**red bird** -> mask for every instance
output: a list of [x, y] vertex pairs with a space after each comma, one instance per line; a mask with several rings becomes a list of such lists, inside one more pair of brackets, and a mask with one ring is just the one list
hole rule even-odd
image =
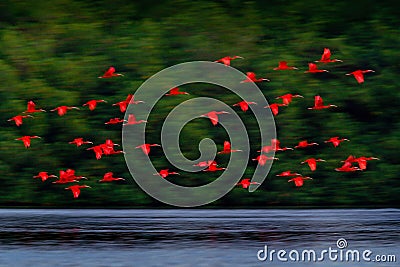
[[362, 170], [358, 167], [351, 166], [351, 163], [347, 162], [346, 162], [339, 168], [335, 168], [336, 171], [343, 172], [350, 172], [359, 171]]
[[46, 112], [46, 111], [42, 109], [38, 109], [34, 108], [36, 107], [36, 105], [33, 101], [29, 101], [27, 104], [27, 110], [22, 113], [29, 113], [42, 112]]
[[214, 126], [216, 126], [217, 125], [219, 120], [218, 117], [219, 114], [229, 114], [229, 112], [223, 111], [218, 111], [220, 112], [214, 111], [210, 111], [212, 112], [209, 112], [200, 116], [201, 117], [208, 117], [211, 121]]
[[203, 167], [207, 167], [211, 165], [214, 161], [210, 160], [208, 161], [204, 161], [197, 163], [199, 164], [194, 164], [193, 166]]
[[135, 104], [144, 103], [144, 101], [135, 101], [134, 99], [134, 95], [130, 94], [128, 94], [127, 98], [125, 100], [118, 102], [112, 105], [115, 106], [119, 106], [121, 112], [125, 112], [128, 105], [131, 104]]
[[218, 154], [229, 154], [233, 152], [242, 152], [242, 150], [233, 150], [231, 149], [231, 145], [229, 141], [224, 141], [224, 146], [222, 151], [218, 152]]
[[301, 174], [297, 173], [293, 173], [289, 170], [285, 171], [281, 173], [276, 175], [277, 176], [281, 177], [296, 176], [301, 176]]
[[153, 175], [158, 175], [162, 177], [163, 178], [165, 178], [169, 176], [170, 175], [179, 175], [179, 173], [175, 172], [169, 172], [169, 169], [163, 169], [161, 170], [157, 173]]
[[106, 173], [105, 173], [103, 177], [99, 182], [109, 182], [118, 181], [120, 180], [125, 181], [125, 179], [123, 178], [119, 178], [113, 177], [113, 172], [108, 172]]
[[308, 63], [309, 69], [308, 71], [305, 71], [305, 73], [315, 73], [326, 72], [330, 72], [327, 70], [322, 70], [318, 69], [317, 65], [314, 63]]
[[245, 112], [248, 110], [250, 104], [258, 104], [255, 102], [254, 102], [243, 101], [239, 102], [235, 104], [232, 105], [235, 106], [240, 106], [241, 110]]
[[111, 124], [116, 124], [126, 122], [126, 120], [118, 118], [113, 118], [111, 119], [107, 122], [105, 123], [106, 125]]
[[325, 162], [325, 160], [321, 159], [309, 158], [304, 161], [300, 163], [302, 164], [307, 163], [311, 171], [315, 171], [316, 170], [316, 166], [317, 162]]
[[313, 107], [309, 107], [308, 109], [312, 109], [317, 110], [324, 109], [332, 107], [338, 107], [335, 105], [330, 104], [328, 105], [324, 105], [322, 97], [321, 97], [318, 95], [317, 94], [314, 98], [314, 105]]
[[293, 150], [293, 148], [287, 147], [285, 147], [281, 148], [280, 145], [280, 141], [277, 139], [271, 139], [271, 148], [275, 151], [280, 151]]
[[161, 147], [161, 145], [157, 144], [142, 144], [142, 145], [135, 147], [137, 148], [141, 148], [144, 153], [144, 154], [148, 155], [150, 152], [150, 150], [152, 146], [156, 146]]
[[189, 93], [181, 91], [180, 92], [178, 87], [174, 87], [176, 88], [172, 88], [169, 92], [170, 93], [165, 94], [166, 96], [179, 95], [186, 94], [184, 95], [189, 95]]
[[30, 147], [31, 139], [38, 138], [42, 138], [38, 136], [23, 136], [14, 140], [18, 140], [23, 141], [25, 148], [29, 148]]
[[343, 62], [342, 60], [336, 59], [331, 59], [330, 56], [331, 58], [331, 53], [329, 48], [324, 48], [324, 51], [320, 60], [314, 61], [317, 62], [326, 63], [339, 62]]
[[265, 78], [261, 78], [257, 79], [256, 76], [257, 75], [253, 72], [247, 72], [246, 74], [247, 78], [245, 80], [241, 81], [241, 83], [250, 82], [255, 82], [270, 81], [269, 79]]
[[99, 78], [110, 78], [118, 76], [124, 76], [124, 75], [119, 73], [115, 73], [115, 68], [111, 66], [103, 75], [98, 77]]
[[280, 160], [277, 158], [273, 157], [269, 157], [263, 154], [260, 155], [256, 157], [258, 158], [252, 159], [254, 161], [258, 161], [258, 164], [262, 166], [264, 166], [268, 160]]
[[58, 177], [54, 175], [50, 175], [46, 172], [39, 172], [38, 175], [32, 177], [35, 178], [41, 178], [41, 179], [43, 182], [47, 180], [49, 178], [56, 178]]
[[57, 111], [58, 115], [61, 116], [65, 115], [67, 112], [67, 110], [75, 109], [78, 110], [80, 109], [77, 107], [72, 106], [74, 107], [63, 106], [60, 106], [58, 107], [57, 107], [49, 111]]
[[332, 143], [334, 147], [338, 147], [341, 142], [346, 141], [351, 141], [348, 139], [344, 139], [346, 138], [340, 139], [338, 138], [340, 137], [335, 136], [337, 137], [332, 137], [328, 140], [327, 140], [323, 142], [327, 143], [331, 142]]
[[374, 70], [358, 70], [354, 71], [350, 73], [344, 74], [347, 75], [353, 75], [355, 79], [356, 79], [359, 84], [363, 83], [364, 81], [364, 73], [375, 72]]
[[276, 97], [276, 99], [282, 99], [283, 104], [285, 105], [289, 105], [291, 102], [293, 98], [305, 98], [301, 95], [295, 94], [296, 95], [290, 94], [286, 94], [281, 96]]
[[67, 169], [66, 171], [62, 170], [59, 171], [59, 179], [53, 183], [57, 184], [61, 184], [75, 182], [79, 182], [80, 179], [87, 179], [86, 177], [82, 176], [76, 176], [75, 174], [75, 170], [71, 169]]
[[103, 151], [101, 145], [97, 145], [86, 149], [87, 150], [93, 150], [93, 151], [95, 154], [97, 160], [101, 159], [102, 155], [103, 155]]
[[227, 168], [219, 168], [217, 167], [217, 163], [216, 161], [212, 161], [210, 165], [205, 169], [203, 171], [209, 172], [213, 172], [221, 170], [225, 170]]
[[379, 158], [373, 157], [369, 157], [361, 156], [363, 157], [354, 158], [353, 161], [354, 162], [358, 163], [360, 170], [365, 170], [367, 167], [367, 161], [370, 160], [379, 160]]
[[242, 179], [239, 183], [235, 184], [238, 186], [242, 186], [242, 188], [247, 189], [251, 184], [255, 184], [260, 185], [260, 183], [256, 182], [250, 182], [250, 179], [248, 178], [244, 178], [246, 179]]
[[83, 138], [76, 138], [72, 141], [68, 143], [70, 144], [74, 144], [78, 147], [83, 145], [84, 144], [93, 144], [93, 142], [89, 141], [84, 141]]
[[107, 101], [103, 100], [98, 100], [92, 99], [94, 100], [90, 100], [81, 106], [88, 106], [89, 108], [89, 110], [93, 111], [96, 107], [98, 102], [99, 103], [103, 103], [101, 102], [107, 103]]
[[26, 118], [33, 118], [33, 116], [29, 115], [18, 115], [13, 117], [7, 120], [10, 121], [14, 121], [17, 127], [18, 126], [19, 126], [23, 124], [23, 119]]
[[133, 114], [129, 114], [128, 117], [128, 122], [122, 125], [134, 125], [142, 123], [147, 123], [147, 121], [145, 120], [141, 120], [137, 121], [135, 115]]
[[312, 143], [308, 143], [308, 141], [307, 140], [303, 140], [299, 142], [297, 146], [294, 147], [297, 148], [305, 148], [309, 146], [318, 145], [320, 144], [314, 142]]
[[75, 198], [78, 198], [80, 194], [82, 188], [91, 188], [90, 186], [84, 185], [74, 185], [70, 186], [64, 189], [69, 190], [71, 190], [73, 194], [74, 199]]
[[224, 57], [213, 62], [223, 63], [225, 65], [230, 66], [231, 60], [238, 59], [238, 58], [242, 59], [244, 58], [240, 56], [236, 56], [230, 57], [231, 56], [228, 56]]
[[297, 70], [298, 68], [290, 66], [288, 66], [286, 61], [280, 61], [278, 67], [277, 67], [272, 70]]
[[282, 106], [286, 106], [288, 105], [284, 104], [273, 103], [269, 105], [264, 107], [265, 108], [270, 108], [274, 116], [278, 115], [279, 111], [279, 107]]
[[313, 180], [311, 179], [313, 178], [309, 177], [297, 176], [299, 177], [295, 177], [287, 181], [290, 182], [294, 182], [296, 187], [300, 187], [303, 186], [304, 182], [304, 180]]

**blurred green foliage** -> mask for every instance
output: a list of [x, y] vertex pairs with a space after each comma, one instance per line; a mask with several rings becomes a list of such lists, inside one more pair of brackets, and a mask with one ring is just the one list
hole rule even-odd
[[[200, 60], [215, 60], [228, 55], [240, 55], [246, 59], [233, 61], [232, 65], [244, 72], [253, 71], [272, 80], [259, 86], [267, 98], [272, 103], [276, 96], [291, 92], [304, 95], [305, 99], [296, 99], [276, 117], [277, 134], [283, 146], [295, 146], [302, 138], [321, 143], [333, 135], [351, 139], [337, 148], [322, 144], [316, 149], [289, 151], [277, 154], [280, 160], [275, 162], [268, 177], [260, 189], [252, 194], [238, 187], [211, 205], [220, 206], [340, 206], [397, 206], [400, 202], [399, 185], [400, 161], [398, 153], [400, 142], [399, 104], [400, 35], [399, 29], [400, 7], [397, 1], [328, 1], [250, 1], [132, 1], [123, 0], [107, 1], [60, 0], [48, 1], [41, 0], [33, 1], [21, 0], [0, 3], [0, 121], [1, 127], [0, 152], [0, 206], [13, 206], [19, 205], [73, 207], [85, 206], [108, 207], [163, 206], [143, 192], [135, 183], [96, 184], [105, 172], [112, 171], [119, 177], [130, 177], [122, 155], [113, 155], [96, 161], [93, 152], [67, 144], [74, 139], [81, 136], [98, 144], [111, 137], [116, 143], [121, 143], [121, 126], [103, 125], [110, 118], [124, 116], [111, 104], [125, 99], [126, 95], [135, 91], [145, 79], [165, 68], [181, 62]], [[165, 99], [157, 104], [157, 111], [150, 116], [148, 138], [151, 143], [159, 142], [160, 130], [163, 120], [171, 109], [183, 100], [199, 96], [208, 96], [233, 104], [241, 100], [227, 90], [203, 85], [186, 85], [181, 88], [192, 95]], [[194, 159], [198, 156], [197, 143], [205, 137], [213, 138], [220, 150], [227, 137], [222, 127], [212, 127], [207, 119], [196, 119], [186, 126], [181, 135], [181, 149], [187, 157]], [[58, 175], [60, 169], [75, 168], [78, 175], [89, 177], [87, 184], [93, 187], [84, 191], [79, 199], [73, 200], [70, 191], [64, 190], [65, 185], [56, 185], [31, 178], [41, 170]], [[80, 111], [70, 111], [62, 118], [51, 112], [36, 114], [34, 119], [26, 119], [20, 128], [6, 120], [25, 111], [27, 101], [34, 100], [40, 108], [48, 110], [60, 105], [81, 105], [91, 99], [106, 99], [108, 104], [99, 104], [94, 112], [82, 107]], [[380, 157], [380, 161], [371, 161], [363, 173], [340, 173], [333, 171], [349, 154]], [[324, 47], [330, 47], [334, 58], [342, 59], [344, 63], [334, 63], [322, 66], [331, 73], [319, 75], [302, 74], [308, 63], [319, 59]], [[184, 185], [204, 184], [218, 177], [218, 173], [181, 174], [179, 178], [171, 177], [171, 181]], [[251, 135], [252, 157], [256, 157], [260, 145], [257, 125], [250, 111], [245, 114], [238, 110]], [[274, 175], [288, 169], [314, 177], [300, 188]], [[318, 93], [327, 101], [340, 107], [334, 110], [311, 111], [306, 108], [313, 105], [313, 96]], [[375, 69], [376, 73], [367, 75], [365, 84], [357, 84], [353, 78], [343, 75], [357, 69]], [[316, 157], [326, 159], [313, 174], [300, 162], [309, 157]], [[97, 79], [111, 64], [126, 77], [107, 80]], [[172, 168], [160, 150], [155, 149], [152, 158], [156, 168]], [[38, 135], [44, 138], [32, 140], [32, 147], [26, 150], [16, 138], [24, 135]], [[282, 72], [272, 70], [283, 59], [291, 65], [299, 67], [299, 71]], [[251, 159], [245, 176], [251, 177], [255, 167]], [[229, 156], [217, 156], [222, 166], [229, 160]]]

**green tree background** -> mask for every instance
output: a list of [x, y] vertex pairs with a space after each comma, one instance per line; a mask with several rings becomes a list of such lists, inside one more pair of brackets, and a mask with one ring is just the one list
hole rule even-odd
[[[400, 201], [398, 174], [400, 170], [398, 151], [400, 142], [399, 105], [400, 101], [399, 80], [400, 7], [397, 1], [328, 1], [245, 1], [133, 1], [121, 0], [111, 1], [45, 0], [29, 1], [20, 0], [0, 3], [0, 120], [1, 130], [0, 149], [0, 204], [4, 207], [12, 206], [105, 207], [158, 207], [163, 205], [149, 197], [135, 183], [101, 184], [96, 183], [105, 172], [112, 171], [119, 177], [131, 177], [122, 156], [118, 155], [96, 160], [92, 152], [67, 144], [76, 137], [81, 136], [99, 144], [111, 137], [116, 143], [121, 143], [121, 127], [103, 125], [110, 118], [124, 116], [110, 104], [120, 101], [136, 90], [145, 79], [165, 68], [181, 62], [200, 60], [214, 60], [229, 55], [240, 55], [246, 59], [233, 61], [232, 65], [242, 71], [253, 71], [270, 79], [271, 83], [262, 83], [260, 87], [269, 101], [273, 103], [276, 96], [291, 92], [304, 95], [305, 99], [296, 99], [276, 117], [277, 135], [284, 146], [294, 146], [303, 138], [321, 143], [331, 136], [342, 136], [352, 140], [335, 149], [326, 145], [302, 151], [291, 151], [277, 154], [280, 160], [274, 164], [268, 178], [254, 194], [238, 187], [210, 206], [238, 207], [251, 206], [267, 207], [276, 206], [397, 206]], [[158, 112], [150, 117], [149, 142], [159, 142], [159, 131], [162, 120], [174, 106], [191, 97], [204, 96], [214, 97], [232, 105], [241, 99], [224, 89], [215, 90], [208, 85], [186, 85], [181, 89], [191, 93], [190, 96], [163, 99], [157, 106]], [[207, 119], [198, 119], [183, 128], [181, 144], [185, 155], [193, 159], [199, 154], [194, 148], [202, 138], [212, 137], [221, 149], [226, 136], [222, 127], [212, 127]], [[78, 174], [90, 178], [86, 183], [94, 188], [84, 191], [79, 199], [73, 200], [70, 191], [64, 190], [65, 185], [57, 185], [31, 178], [42, 170], [58, 175], [60, 169], [75, 168]], [[7, 120], [25, 110], [27, 101], [34, 100], [39, 107], [49, 110], [60, 105], [81, 105], [91, 99], [105, 99], [109, 103], [100, 105], [91, 113], [85, 107], [61, 117], [52, 112], [36, 114], [34, 119], [26, 119], [20, 128]], [[380, 161], [370, 162], [366, 171], [354, 173], [340, 173], [333, 171], [349, 154], [380, 157]], [[324, 47], [330, 47], [334, 57], [345, 61], [323, 66], [331, 73], [320, 75], [303, 74], [308, 62], [319, 59]], [[274, 175], [288, 169], [314, 177], [300, 188]], [[245, 114], [238, 110], [252, 136], [252, 158], [257, 156], [259, 132], [251, 113]], [[189, 185], [203, 184], [216, 178], [218, 174], [203, 173], [194, 175], [182, 173], [177, 183]], [[337, 104], [339, 109], [311, 113], [307, 108], [313, 104], [313, 96], [319, 92], [327, 102]], [[365, 84], [357, 84], [353, 78], [343, 75], [357, 69], [373, 69], [377, 72], [367, 76]], [[326, 159], [314, 173], [299, 163], [310, 156]], [[110, 66], [114, 66], [126, 77], [107, 80], [97, 79]], [[13, 140], [23, 135], [40, 135], [42, 140], [33, 140], [31, 148], [25, 149], [20, 141]], [[272, 71], [282, 59], [299, 68], [299, 71], [284, 72]], [[154, 151], [153, 162], [157, 168], [170, 167], [160, 151]], [[251, 176], [254, 163], [250, 161], [245, 175]], [[230, 158], [222, 157], [218, 159], [223, 166]]]

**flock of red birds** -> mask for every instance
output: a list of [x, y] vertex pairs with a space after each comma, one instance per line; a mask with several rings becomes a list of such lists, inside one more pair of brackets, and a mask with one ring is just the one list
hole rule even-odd
[[[275, 152], [298, 149], [305, 149], [310, 146], [317, 146], [320, 144], [313, 142], [309, 143], [308, 140], [302, 140], [293, 148], [280, 146], [280, 141], [276, 139], [272, 139], [270, 145], [262, 147], [259, 155], [252, 161], [257, 161], [259, 165], [264, 166], [268, 160], [278, 160], [278, 158], [268, 156], [268, 153]], [[87, 178], [83, 176], [79, 176], [75, 175], [75, 170], [71, 169], [64, 170], [60, 170], [58, 176], [42, 171], [33, 177], [45, 181], [50, 178], [59, 178], [52, 183], [59, 184], [74, 183]], [[355, 157], [351, 154], [346, 160], [342, 161], [343, 165], [334, 170], [344, 172], [364, 171], [367, 167], [367, 161], [377, 159], [379, 159], [374, 157]], [[96, 159], [101, 159], [103, 155], [123, 154], [123, 150], [115, 150], [116, 144], [108, 138], [104, 143], [92, 146], [86, 149], [94, 152]], [[272, 103], [264, 108], [270, 108], [274, 116], [278, 115], [279, 111], [279, 107], [286, 107], [292, 102], [293, 98], [304, 98], [300, 95], [290, 93], [276, 97], [276, 99], [281, 99], [283, 103]], [[32, 101], [27, 102], [27, 110], [23, 114], [12, 117], [7, 121], [14, 121], [16, 126], [23, 125], [23, 119], [34, 117], [30, 114], [47, 111], [36, 108], [36, 104]], [[299, 187], [303, 186], [303, 181], [308, 180], [313, 178], [288, 170], [276, 175], [282, 177], [289, 177], [288, 182], [294, 182], [295, 186]], [[144, 120], [137, 120], [134, 114], [129, 114], [127, 121], [120, 118], [112, 118], [104, 124], [114, 124], [133, 125], [148, 122]], [[143, 101], [135, 101], [133, 95], [129, 94], [126, 99], [116, 103], [112, 106], [118, 106], [120, 111], [124, 114], [128, 105], [143, 103]], [[226, 169], [218, 166], [215, 160], [200, 162], [194, 166], [204, 167], [203, 171], [212, 172]], [[336, 105], [328, 104], [324, 104], [322, 97], [317, 94], [314, 98], [314, 106], [307, 109], [318, 110], [336, 107]], [[211, 111], [200, 116], [209, 118], [212, 124], [216, 126], [219, 120], [217, 116], [230, 113], [224, 111]], [[331, 59], [331, 51], [326, 47], [320, 60], [314, 61], [317, 63], [324, 63], [343, 62], [338, 59]], [[63, 116], [70, 110], [79, 110], [79, 107], [71, 106], [59, 106], [49, 111], [56, 112], [59, 116]], [[364, 73], [375, 72], [372, 70], [357, 70], [345, 75], [353, 75], [358, 83], [364, 83]], [[64, 189], [71, 190], [74, 198], [79, 198], [81, 188], [90, 188], [90, 186], [77, 184], [74, 184]], [[257, 82], [270, 81], [266, 78], [257, 78], [255, 73], [251, 72], [246, 72], [246, 79], [241, 82]], [[117, 73], [114, 67], [110, 67], [103, 75], [98, 77], [102, 79], [124, 76], [123, 74]], [[311, 171], [315, 171], [317, 167], [317, 162], [325, 162], [322, 159], [309, 158], [300, 163], [303, 164], [307, 163]], [[111, 182], [124, 180], [124, 178], [114, 177], [112, 172], [107, 172], [99, 182]], [[92, 99], [83, 104], [83, 107], [87, 106], [91, 111], [95, 109], [98, 103], [108, 103], [104, 100]], [[23, 136], [15, 139], [23, 142], [24, 146], [28, 149], [31, 145], [31, 139], [42, 138], [38, 136]], [[217, 154], [229, 154], [235, 152], [241, 152], [241, 150], [231, 149], [231, 145], [229, 141], [224, 141], [223, 150]], [[333, 147], [338, 147], [340, 143], [349, 140], [345, 138], [340, 138], [337, 136], [326, 139], [325, 143], [332, 143]], [[68, 143], [78, 147], [93, 143], [81, 137], [78, 137]], [[135, 148], [142, 150], [147, 155], [150, 153], [151, 147], [160, 147], [160, 144], [141, 144]], [[255, 106], [256, 102], [241, 101], [232, 106], [239, 106], [242, 111], [246, 112], [251, 104]], [[292, 66], [288, 66], [287, 62], [281, 61], [278, 66], [272, 70], [297, 70], [298, 68]], [[327, 70], [319, 69], [315, 63], [309, 63], [307, 73], [315, 73], [328, 72]], [[189, 93], [181, 91], [177, 87], [171, 89], [165, 96], [189, 95]], [[228, 56], [215, 61], [230, 66], [232, 60], [244, 57], [236, 56], [230, 57]], [[165, 178], [171, 175], [180, 175], [176, 172], [170, 172], [169, 169], [163, 169], [155, 174]], [[255, 182], [251, 182], [249, 178], [243, 178], [237, 185], [247, 188], [252, 184], [259, 184]], [[354, 166], [355, 162], [358, 166]]]

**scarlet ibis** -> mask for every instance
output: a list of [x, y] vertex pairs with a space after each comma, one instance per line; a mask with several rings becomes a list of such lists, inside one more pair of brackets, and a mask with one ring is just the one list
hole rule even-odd
[[290, 182], [294, 182], [296, 187], [300, 187], [303, 186], [304, 182], [304, 180], [313, 180], [311, 179], [313, 178], [309, 177], [298, 176], [293, 178], [287, 181]]
[[329, 143], [329, 142], [333, 144], [334, 147], [338, 147], [341, 142], [346, 141], [350, 141], [350, 140], [345, 138], [341, 139], [340, 140], [338, 136], [334, 137], [332, 137], [329, 139], [323, 142], [328, 143]]
[[335, 105], [330, 104], [328, 105], [324, 105], [322, 97], [318, 95], [317, 94], [314, 98], [314, 105], [313, 107], [309, 107], [308, 109], [312, 109], [317, 110], [324, 109], [332, 107], [338, 107]]
[[285, 171], [284, 171], [279, 174], [275, 175], [281, 177], [296, 176], [301, 176], [301, 174], [297, 173], [293, 173], [289, 170]]
[[280, 147], [280, 141], [277, 139], [271, 139], [271, 148], [275, 151], [280, 151], [293, 150], [293, 148], [287, 147]]
[[120, 146], [120, 145], [115, 143], [110, 139], [106, 139], [105, 144], [104, 142], [105, 145], [113, 147], [114, 146]]
[[261, 183], [255, 182], [250, 182], [250, 179], [248, 178], [244, 178], [246, 179], [242, 179], [239, 183], [235, 184], [238, 186], [242, 186], [242, 188], [247, 189], [251, 184], [255, 184], [259, 185]]
[[18, 115], [13, 117], [7, 120], [10, 121], [14, 121], [17, 127], [18, 126], [19, 126], [23, 124], [23, 119], [26, 118], [33, 118], [33, 116], [29, 115]]
[[225, 65], [230, 66], [231, 60], [238, 59], [238, 58], [243, 59], [243, 57], [239, 56], [228, 56], [224, 57], [213, 62], [223, 63]]
[[260, 151], [259, 149], [257, 152], [260, 152], [269, 153], [275, 150], [274, 149], [271, 145], [267, 145], [269, 146], [263, 146]]
[[314, 73], [329, 72], [328, 70], [322, 70], [318, 69], [317, 65], [314, 63], [308, 63], [309, 69], [308, 71], [305, 71], [305, 73]]
[[125, 112], [128, 105], [131, 104], [135, 104], [144, 103], [144, 101], [138, 101], [134, 100], [134, 95], [130, 94], [128, 94], [127, 98], [124, 100], [113, 104], [113, 106], [119, 106], [121, 112]]
[[65, 106], [61, 106], [57, 107], [49, 111], [57, 111], [58, 115], [61, 116], [65, 115], [67, 112], [67, 110], [71, 110], [74, 109], [79, 110], [79, 108], [77, 107], [71, 106], [73, 107]]
[[343, 62], [342, 60], [336, 59], [331, 59], [331, 53], [329, 48], [324, 48], [324, 49], [321, 59], [314, 62], [328, 63], [337, 62]]
[[305, 98], [301, 95], [295, 94], [296, 95], [290, 94], [284, 94], [286, 95], [282, 95], [275, 98], [278, 99], [282, 99], [283, 104], [288, 105], [290, 104], [293, 98]]
[[218, 166], [216, 161], [212, 161], [210, 165], [205, 169], [203, 171], [209, 172], [213, 172], [221, 170], [225, 170], [227, 168], [221, 168], [216, 166]]
[[208, 117], [211, 121], [214, 126], [216, 126], [218, 124], [219, 118], [218, 120], [218, 115], [223, 114], [230, 114], [229, 112], [223, 111], [213, 111], [209, 112], [200, 116], [201, 117]]
[[280, 61], [278, 67], [277, 67], [272, 70], [297, 70], [298, 68], [290, 66], [288, 66], [286, 61]]
[[256, 157], [258, 158], [252, 159], [254, 161], [258, 161], [258, 164], [262, 166], [264, 166], [268, 160], [279, 160], [279, 158], [273, 157], [269, 157], [263, 154], [260, 155]]
[[96, 107], [98, 102], [99, 103], [107, 103], [107, 101], [103, 100], [98, 100], [92, 99], [94, 100], [90, 100], [81, 106], [88, 106], [89, 108], [89, 110], [93, 111]]
[[233, 152], [242, 152], [242, 150], [233, 150], [231, 149], [231, 145], [229, 141], [224, 141], [224, 146], [222, 151], [218, 152], [218, 154], [229, 154]]
[[35, 178], [41, 178], [41, 179], [43, 182], [47, 180], [49, 178], [57, 178], [57, 176], [55, 175], [49, 175], [48, 172], [39, 172], [38, 175], [32, 177]]
[[53, 183], [58, 184], [70, 183], [75, 182], [79, 182], [80, 179], [87, 179], [86, 177], [82, 176], [76, 176], [75, 174], [75, 170], [71, 169], [66, 169], [68, 170], [60, 170], [59, 173], [59, 179], [53, 182]]
[[250, 82], [255, 82], [270, 81], [269, 79], [265, 78], [258, 78], [257, 80], [256, 75], [254, 72], [247, 72], [246, 75], [246, 79], [242, 81], [241, 82], [241, 83]]
[[270, 108], [274, 116], [278, 115], [279, 111], [279, 107], [282, 106], [286, 106], [288, 105], [284, 104], [273, 103], [269, 105], [264, 107], [265, 108]]
[[319, 145], [319, 144], [314, 142], [312, 143], [308, 143], [308, 141], [307, 140], [303, 140], [299, 142], [297, 146], [294, 147], [297, 148], [305, 148], [309, 146]]
[[300, 163], [302, 164], [307, 163], [311, 171], [315, 171], [316, 170], [316, 166], [317, 162], [325, 162], [325, 160], [321, 159], [309, 158], [304, 161]]
[[79, 137], [80, 138], [76, 138], [72, 141], [68, 143], [70, 144], [74, 144], [78, 147], [83, 145], [84, 144], [93, 144], [93, 142], [89, 141], [84, 141], [83, 138]]
[[74, 185], [70, 186], [64, 189], [69, 190], [71, 190], [73, 194], [74, 199], [75, 198], [78, 198], [80, 194], [82, 188], [91, 188], [90, 186], [86, 185]]
[[180, 175], [179, 173], [175, 172], [169, 172], [169, 169], [163, 169], [161, 170], [157, 173], [153, 175], [158, 175], [162, 177], [163, 178], [165, 178], [169, 176], [170, 175]]
[[99, 182], [106, 182], [121, 181], [119, 180], [125, 181], [125, 179], [123, 178], [118, 177], [117, 179], [117, 177], [113, 177], [113, 172], [108, 172], [106, 173], [105, 173], [103, 177]]
[[189, 95], [189, 93], [181, 91], [180, 90], [178, 87], [174, 87], [176, 88], [173, 88], [169, 91], [170, 92], [164, 95], [168, 96], [177, 95], [186, 94], [184, 95]]
[[209, 161], [203, 161], [193, 165], [193, 166], [204, 167], [210, 166], [213, 162], [212, 160], [207, 160]]
[[108, 122], [104, 123], [107, 125], [110, 124], [116, 124], [126, 122], [126, 120], [118, 118], [111, 118]]
[[110, 78], [118, 76], [124, 76], [124, 75], [119, 73], [115, 73], [115, 68], [111, 66], [103, 75], [98, 77], [99, 78]]
[[370, 157], [360, 156], [362, 157], [354, 158], [353, 161], [357, 163], [358, 163], [360, 170], [365, 170], [367, 167], [367, 161], [370, 160], [379, 160], [379, 158], [374, 157]]
[[120, 154], [125, 152], [121, 150], [114, 150], [114, 146], [106, 144], [101, 144], [99, 145], [102, 150], [102, 151], [104, 155], [107, 155]]
[[75, 170], [73, 169], [68, 169], [65, 171], [65, 175], [70, 178], [73, 179], [79, 180], [82, 179], [88, 179], [84, 176], [76, 176], [75, 174]]
[[141, 150], [145, 153], [144, 154], [148, 155], [150, 152], [151, 147], [155, 146], [160, 147], [162, 146], [158, 144], [142, 144], [142, 145], [135, 147], [138, 148], [143, 149]]
[[36, 109], [36, 105], [33, 101], [29, 101], [27, 104], [27, 110], [22, 113], [28, 113], [43, 112], [47, 112], [43, 109]]
[[42, 137], [36, 136], [23, 136], [19, 138], [14, 139], [17, 140], [23, 141], [23, 143], [25, 147], [25, 148], [29, 148], [31, 143], [31, 139], [40, 138]]
[[343, 172], [350, 172], [358, 171], [362, 170], [358, 167], [351, 166], [351, 164], [349, 163], [345, 163], [345, 164], [338, 168], [335, 168], [336, 171]]
[[258, 104], [255, 102], [254, 102], [243, 101], [239, 102], [235, 104], [232, 105], [235, 106], [240, 106], [241, 110], [245, 112], [248, 110], [250, 104]]
[[354, 71], [350, 73], [344, 74], [347, 75], [353, 75], [355, 79], [356, 79], [359, 84], [363, 83], [364, 81], [364, 73], [375, 72], [374, 70], [358, 70]]
[[99, 145], [95, 145], [97, 146], [94, 146], [86, 149], [89, 150], [93, 150], [93, 151], [95, 154], [97, 160], [101, 159], [102, 155], [103, 155], [103, 151], [101, 146]]
[[128, 117], [128, 122], [122, 125], [134, 125], [142, 123], [146, 123], [148, 121], [144, 120], [136, 120], [136, 118], [134, 114], [129, 114]]

